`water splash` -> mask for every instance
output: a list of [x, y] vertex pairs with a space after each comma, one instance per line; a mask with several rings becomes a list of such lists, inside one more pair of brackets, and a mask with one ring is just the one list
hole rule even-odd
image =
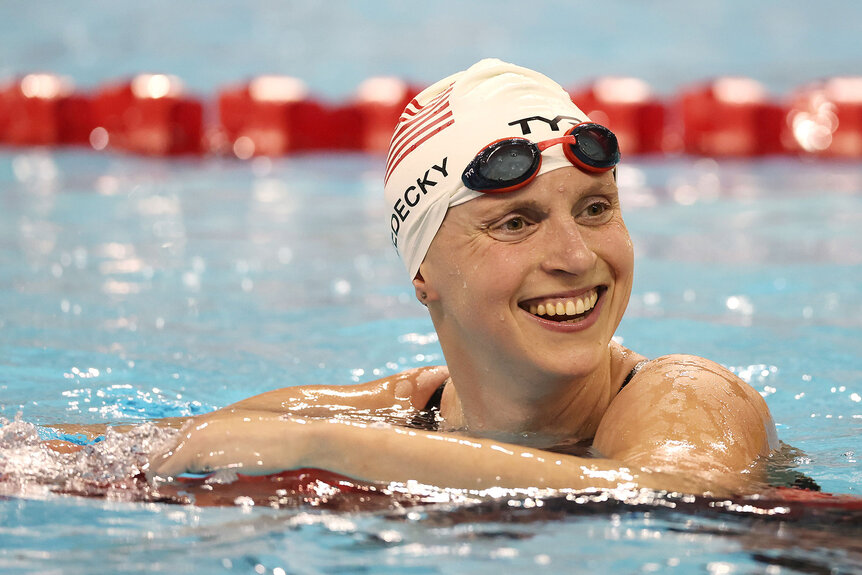
[[159, 448], [176, 436], [177, 431], [161, 428], [151, 422], [138, 426], [123, 434], [108, 428], [103, 441], [79, 447], [71, 447], [71, 452], [59, 452], [40, 436], [40, 426], [24, 421], [19, 416], [12, 421], [0, 419], [0, 494], [32, 497], [45, 496], [51, 493], [66, 493], [89, 496], [102, 496], [112, 499], [132, 500], [151, 499], [150, 489], [146, 482], [141, 480], [148, 461], [147, 454]]

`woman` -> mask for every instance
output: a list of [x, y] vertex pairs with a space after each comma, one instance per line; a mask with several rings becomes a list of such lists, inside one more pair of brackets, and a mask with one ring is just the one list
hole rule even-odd
[[[611, 340], [626, 308], [632, 287], [633, 249], [621, 213], [614, 171], [620, 155], [612, 132], [589, 121], [560, 86], [536, 72], [494, 60], [484, 60], [465, 71], [441, 81], [422, 92], [403, 112], [390, 146], [385, 179], [391, 235], [413, 281], [417, 298], [429, 309], [448, 367], [419, 370], [355, 387], [293, 388], [270, 392], [188, 422], [175, 446], [151, 458], [150, 476], [167, 480], [182, 473], [231, 468], [250, 475], [314, 466], [371, 481], [409, 481], [460, 488], [515, 487], [585, 488], [644, 487], [696, 493], [745, 491], [753, 463], [777, 447], [775, 428], [765, 403], [756, 391], [719, 365], [698, 357], [670, 356], [650, 361]], [[414, 415], [414, 426], [377, 426], [350, 419], [349, 413], [380, 412]], [[600, 457], [582, 457], [585, 445]]]

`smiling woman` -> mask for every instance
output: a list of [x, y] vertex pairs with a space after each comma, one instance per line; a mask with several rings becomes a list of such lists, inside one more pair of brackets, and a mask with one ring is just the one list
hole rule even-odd
[[[590, 122], [559, 85], [538, 73], [495, 60], [485, 60], [426, 89], [407, 106], [393, 136], [386, 168], [385, 191], [391, 214], [393, 240], [413, 282], [417, 299], [429, 309], [448, 366], [423, 369], [352, 387], [295, 387], [266, 393], [186, 422], [176, 443], [151, 457], [148, 474], [156, 481], [169, 481], [184, 473], [228, 468], [253, 475], [314, 466], [368, 481], [411, 481], [458, 488], [519, 487], [584, 488], [644, 487], [696, 493], [740, 493], [754, 489], [752, 466], [778, 446], [774, 425], [762, 396], [723, 367], [697, 356], [669, 356], [650, 361], [612, 340], [628, 304], [633, 282], [633, 247], [622, 216], [614, 169], [620, 157], [616, 139], [608, 129]], [[370, 426], [352, 413], [405, 413], [412, 426]]]

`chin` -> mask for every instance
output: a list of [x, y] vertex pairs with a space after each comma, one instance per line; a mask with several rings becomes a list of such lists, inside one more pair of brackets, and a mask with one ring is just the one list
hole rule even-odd
[[537, 375], [544, 374], [550, 378], [571, 379], [578, 379], [588, 376], [600, 368], [607, 361], [608, 353], [608, 347], [607, 343], [597, 341], [590, 344], [582, 343], [564, 350], [556, 351], [544, 347], [544, 353], [534, 358], [534, 369]]

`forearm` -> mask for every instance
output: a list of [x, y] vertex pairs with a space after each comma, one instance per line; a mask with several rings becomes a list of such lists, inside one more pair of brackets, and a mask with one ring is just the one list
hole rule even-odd
[[443, 487], [481, 489], [493, 487], [585, 488], [647, 487], [662, 488], [663, 477], [630, 470], [617, 461], [584, 459], [504, 443], [452, 434], [433, 433], [394, 427], [378, 427], [332, 420], [292, 420], [259, 413], [248, 412], [199, 424], [184, 431], [184, 436], [174, 449], [152, 459], [151, 474], [170, 478], [186, 471], [197, 472], [228, 468], [247, 474], [264, 474], [305, 467], [322, 468], [358, 479], [376, 482], [401, 482], [414, 481]]
[[541, 488], [572, 489], [632, 487], [656, 487], [656, 478], [627, 468], [624, 464], [609, 459], [589, 459], [558, 454], [511, 444], [453, 434], [432, 433], [401, 428], [368, 428], [356, 430], [345, 424], [311, 426], [308, 431], [318, 450], [303, 463], [307, 466], [323, 468], [359, 479], [378, 482], [395, 481], [405, 483], [411, 480], [430, 485], [469, 489], [533, 487]]

